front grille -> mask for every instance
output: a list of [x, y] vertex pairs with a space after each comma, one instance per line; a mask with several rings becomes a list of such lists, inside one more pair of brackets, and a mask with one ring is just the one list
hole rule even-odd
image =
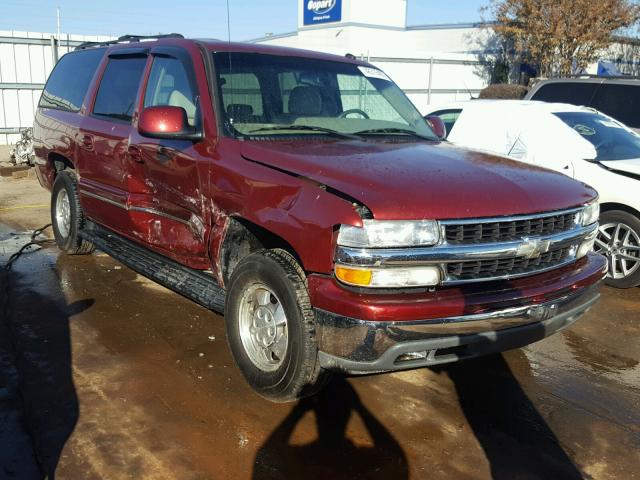
[[450, 263], [446, 264], [447, 280], [452, 281], [478, 280], [490, 278], [503, 277], [526, 274], [545, 269], [561, 264], [568, 260], [573, 254], [572, 250], [575, 251], [575, 247], [569, 246], [553, 249], [535, 258], [527, 258], [523, 257], [472, 261]]
[[576, 227], [576, 211], [555, 214], [523, 219], [514, 218], [503, 221], [499, 220], [493, 221], [465, 223], [445, 223], [445, 239], [450, 244], [463, 244], [486, 243], [517, 240], [527, 237], [534, 236], [550, 235], [566, 231]]

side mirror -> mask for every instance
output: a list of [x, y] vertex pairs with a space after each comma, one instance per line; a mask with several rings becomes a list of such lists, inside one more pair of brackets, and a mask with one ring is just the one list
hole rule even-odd
[[447, 134], [446, 126], [445, 125], [441, 118], [437, 116], [432, 115], [424, 117], [427, 123], [436, 135], [440, 140], [444, 140], [446, 138]]
[[141, 112], [138, 123], [138, 130], [141, 135], [152, 138], [177, 139], [196, 141], [202, 139], [202, 133], [189, 125], [186, 112], [184, 108], [175, 106], [154, 106], [146, 108]]

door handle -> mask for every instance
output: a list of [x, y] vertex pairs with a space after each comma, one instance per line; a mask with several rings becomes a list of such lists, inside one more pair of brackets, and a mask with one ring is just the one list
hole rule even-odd
[[142, 151], [140, 147], [133, 145], [132, 145], [128, 147], [128, 153], [130, 158], [134, 161], [139, 163], [143, 163]]
[[81, 138], [81, 143], [84, 148], [88, 150], [93, 150], [94, 144], [93, 137], [90, 135], [83, 135], [82, 140]]

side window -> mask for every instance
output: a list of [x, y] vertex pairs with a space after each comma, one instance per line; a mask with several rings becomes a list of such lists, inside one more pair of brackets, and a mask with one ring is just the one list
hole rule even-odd
[[106, 49], [89, 49], [64, 55], [54, 68], [46, 84], [39, 103], [39, 107], [50, 108], [75, 112], [79, 111], [92, 79]]
[[158, 56], [154, 58], [145, 94], [144, 107], [155, 106], [176, 106], [181, 107], [186, 111], [189, 124], [193, 127], [196, 123], [198, 96], [195, 84], [184, 63], [176, 58]]
[[[384, 120], [402, 123], [407, 123], [383, 96], [381, 92], [373, 86], [371, 82], [367, 77], [360, 75], [337, 74], [337, 79], [342, 105], [342, 111], [346, 112], [350, 110], [358, 110], [366, 113], [369, 118], [375, 120]], [[361, 114], [354, 113], [348, 118], [362, 118]]]
[[259, 81], [255, 74], [251, 73], [220, 74], [222, 94], [223, 92], [225, 114], [236, 123], [255, 123], [260, 121], [264, 114], [263, 98]]
[[603, 84], [600, 88], [593, 103], [593, 107], [632, 128], [640, 128], [640, 86], [611, 84]]
[[447, 135], [448, 136], [456, 122], [462, 111], [461, 109], [449, 109], [447, 110], [443, 110], [437, 111], [429, 115], [438, 117], [442, 120], [446, 127]]
[[130, 121], [135, 107], [136, 97], [141, 78], [146, 64], [146, 57], [126, 57], [124, 58], [110, 58], [106, 67], [97, 94], [93, 110], [93, 114], [121, 120]]
[[592, 106], [592, 101], [599, 84], [590, 82], [553, 82], [541, 86], [530, 99], [540, 101], [551, 102], [568, 103], [580, 106]]

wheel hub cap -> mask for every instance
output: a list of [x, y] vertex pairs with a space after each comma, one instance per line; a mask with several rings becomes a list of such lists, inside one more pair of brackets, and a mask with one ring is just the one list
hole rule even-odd
[[56, 225], [59, 232], [62, 237], [67, 238], [70, 232], [71, 220], [71, 209], [68, 195], [66, 190], [62, 188], [58, 193], [56, 200], [55, 217]]
[[281, 303], [272, 290], [262, 284], [254, 284], [245, 291], [241, 300], [239, 324], [240, 337], [244, 348], [247, 355], [255, 366], [264, 371], [275, 371], [281, 366], [287, 350], [288, 342], [288, 329], [287, 320]]

